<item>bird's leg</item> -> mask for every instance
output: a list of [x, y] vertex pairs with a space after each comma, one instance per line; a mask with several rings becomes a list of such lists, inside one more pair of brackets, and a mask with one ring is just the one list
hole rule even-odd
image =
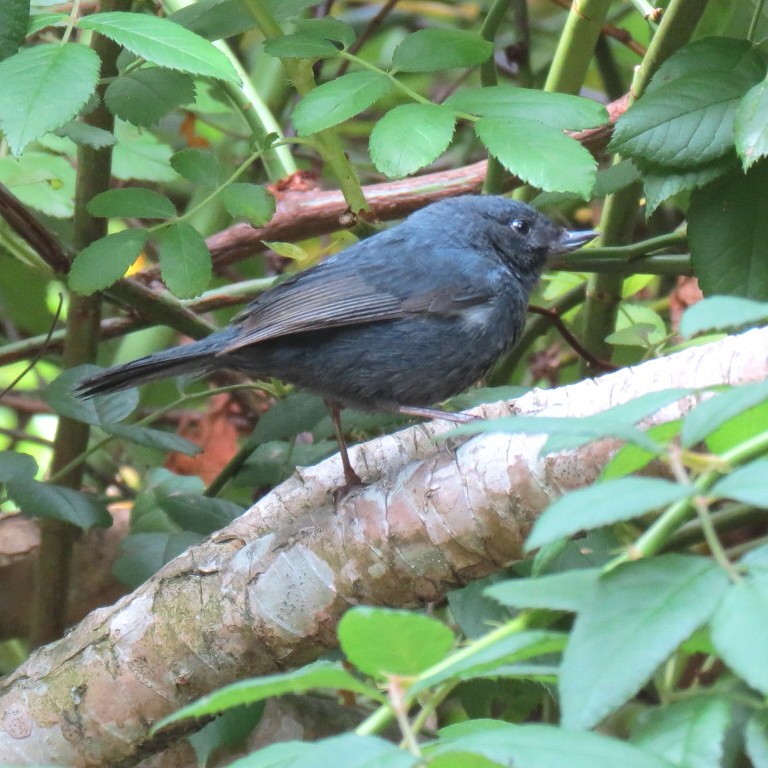
[[399, 406], [393, 410], [403, 415], [426, 419], [440, 419], [459, 424], [473, 423], [479, 417], [466, 414], [449, 412], [434, 408]]
[[342, 490], [344, 496], [352, 488], [363, 484], [360, 478], [354, 470], [349, 459], [346, 443], [343, 432], [341, 420], [341, 408], [326, 401], [326, 405], [329, 409], [334, 431], [342, 462], [346, 486]]

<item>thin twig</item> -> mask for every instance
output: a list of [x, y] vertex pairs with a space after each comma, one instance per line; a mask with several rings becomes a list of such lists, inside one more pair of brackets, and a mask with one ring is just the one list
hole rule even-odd
[[[388, 0], [371, 20], [366, 28], [350, 47], [347, 51], [352, 54], [356, 54], [364, 44], [375, 32], [381, 25], [386, 17], [394, 8], [399, 0]], [[337, 77], [345, 74], [349, 66], [349, 60], [344, 60], [338, 71]]]

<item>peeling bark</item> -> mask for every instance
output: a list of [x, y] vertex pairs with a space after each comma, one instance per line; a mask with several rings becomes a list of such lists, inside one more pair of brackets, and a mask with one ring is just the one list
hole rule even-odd
[[[332, 492], [343, 480], [338, 455], [295, 474], [227, 528], [168, 564], [144, 585], [109, 608], [97, 609], [61, 640], [39, 650], [0, 686], [0, 764], [21, 765], [47, 762], [70, 766], [130, 766], [166, 747], [166, 742], [147, 738], [148, 726], [178, 707], [219, 686], [244, 677], [271, 673], [311, 661], [334, 644], [336, 623], [349, 606], [362, 603], [405, 607], [435, 599], [520, 557], [525, 534], [547, 504], [566, 490], [592, 483], [617, 445], [606, 440], [580, 450], [539, 458], [543, 437], [497, 434], [435, 442], [433, 437], [451, 432], [448, 422], [433, 422], [352, 448], [351, 459], [367, 486], [334, 506]], [[765, 378], [768, 365], [768, 329], [761, 329], [560, 389], [532, 392], [513, 403], [498, 403], [477, 410], [490, 417], [520, 413], [546, 416], [589, 415], [648, 392], [670, 387], [744, 383]], [[654, 423], [676, 418], [695, 401], [691, 397], [653, 417]]]

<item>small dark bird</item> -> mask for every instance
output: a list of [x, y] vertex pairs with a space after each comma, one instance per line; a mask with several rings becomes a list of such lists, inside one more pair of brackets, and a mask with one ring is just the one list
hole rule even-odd
[[105, 370], [80, 382], [77, 391], [82, 398], [112, 392], [161, 378], [183, 374], [201, 375], [224, 369], [244, 372], [255, 378], [275, 377], [320, 395], [330, 408], [348, 487], [360, 482], [349, 461], [340, 423], [340, 408], [347, 407], [464, 422], [472, 419], [464, 414], [452, 414], [429, 408], [473, 385], [519, 337], [523, 329], [529, 296], [550, 255], [575, 249], [597, 237], [594, 231], [566, 231], [526, 204], [494, 196], [464, 196], [436, 202], [415, 213], [396, 226], [375, 235], [286, 280], [252, 301], [228, 326], [202, 340], [174, 348]]

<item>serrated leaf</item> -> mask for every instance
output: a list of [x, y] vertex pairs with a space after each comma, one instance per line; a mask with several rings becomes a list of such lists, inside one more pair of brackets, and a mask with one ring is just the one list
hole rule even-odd
[[660, 478], [626, 477], [571, 491], [551, 504], [536, 521], [525, 546], [527, 552], [543, 545], [574, 534], [582, 530], [588, 530], [624, 520], [632, 519], [693, 495], [694, 491], [691, 486], [684, 486]]
[[768, 161], [762, 161], [752, 167], [746, 175], [737, 169], [692, 193], [688, 214], [689, 219], [688, 236], [693, 266], [705, 295], [727, 294], [756, 299], [768, 299], [768, 238], [765, 233], [765, 226], [768, 221], [768, 196], [762, 194], [768, 186]]
[[[759, 56], [748, 41], [725, 40], [721, 38], [709, 38], [691, 45], [708, 52], [720, 65], [715, 75], [708, 69], [691, 69], [650, 89], [620, 117], [616, 124], [610, 148], [626, 156], [635, 157], [650, 163], [685, 168], [694, 167], [722, 156], [732, 149], [734, 138], [734, 119], [739, 103], [745, 92], [765, 76], [765, 68]], [[673, 55], [667, 64], [676, 67]]]
[[191, 456], [199, 454], [202, 450], [199, 446], [174, 433], [158, 430], [135, 424], [101, 424], [102, 428], [109, 434], [134, 443], [140, 445], [165, 451], [172, 451]]
[[71, 289], [86, 296], [108, 287], [121, 278], [140, 254], [148, 238], [148, 232], [138, 229], [129, 229], [122, 232], [112, 234], [93, 242], [79, 253], [74, 260], [68, 276], [68, 282]]
[[605, 768], [619, 766], [630, 768], [673, 768], [671, 763], [620, 740], [597, 733], [573, 731], [551, 725], [535, 724], [514, 725], [498, 721], [483, 722], [477, 720], [443, 729], [440, 734], [441, 738], [425, 750], [430, 759], [437, 755], [458, 752], [481, 755], [503, 766], [513, 765], [518, 768]]
[[760, 404], [768, 399], [768, 381], [763, 381], [730, 388], [716, 394], [700, 403], [684, 416], [681, 438], [682, 445], [688, 447], [695, 445], [720, 426], [750, 408]]
[[424, 104], [407, 104], [396, 107], [388, 112], [384, 117], [377, 121], [371, 134], [369, 149], [373, 162], [377, 169], [391, 178], [400, 178], [413, 173], [436, 160], [447, 148], [451, 141], [454, 132], [455, 118], [452, 111], [440, 105]]
[[212, 271], [211, 256], [204, 239], [192, 226], [185, 222], [179, 221], [154, 233], [157, 244], [162, 277], [169, 290], [179, 298], [191, 298], [200, 294], [208, 287]]
[[429, 72], [452, 68], [476, 66], [487, 60], [493, 54], [493, 44], [474, 32], [455, 29], [441, 29], [431, 28], [414, 32], [404, 38], [394, 51], [392, 64], [396, 70], [406, 72]]
[[182, 720], [220, 712], [233, 707], [248, 704], [289, 693], [299, 694], [312, 690], [348, 690], [371, 698], [377, 701], [382, 701], [386, 698], [375, 688], [368, 685], [342, 667], [340, 663], [318, 661], [293, 671], [240, 681], [222, 688], [206, 696], [168, 716], [154, 726], [153, 731], [159, 730], [171, 723]]
[[202, 37], [169, 20], [144, 14], [114, 11], [89, 15], [77, 21], [80, 28], [97, 31], [133, 53], [159, 66], [238, 84], [240, 80], [232, 65], [223, 53]]
[[314, 35], [308, 32], [298, 32], [268, 39], [264, 44], [264, 50], [268, 55], [280, 58], [312, 58], [312, 59], [333, 57], [339, 53], [339, 49], [330, 41], [322, 37]]
[[646, 218], [649, 218], [662, 203], [671, 197], [683, 191], [701, 188], [712, 181], [728, 172], [733, 166], [733, 159], [730, 155], [705, 166], [687, 170], [683, 170], [660, 166], [652, 166], [645, 168], [642, 176], [643, 188], [646, 199]]
[[762, 644], [755, 645], [759, 638], [766, 637], [768, 632], [768, 575], [746, 577], [730, 587], [711, 622], [711, 634], [712, 642], [725, 663], [751, 686], [764, 694], [768, 693], [768, 654]]
[[595, 182], [597, 163], [587, 149], [576, 141], [564, 135], [561, 131], [530, 120], [516, 118], [512, 119], [484, 118], [473, 125], [478, 137], [492, 155], [497, 158], [508, 171], [536, 187], [546, 191], [573, 192], [587, 199]]
[[116, 137], [110, 132], [88, 124], [80, 120], [74, 120], [56, 129], [55, 134], [61, 137], [67, 138], [79, 145], [83, 145], [98, 149], [113, 146], [117, 143]]
[[134, 533], [126, 537], [120, 544], [120, 555], [114, 563], [112, 570], [115, 577], [131, 588], [136, 588], [154, 574], [164, 565], [191, 547], [202, 542], [205, 536], [186, 531], [182, 532], [168, 532]]
[[728, 587], [728, 578], [724, 571], [705, 558], [669, 554], [620, 566], [601, 577], [598, 581], [591, 600], [577, 616], [563, 659], [559, 684], [563, 727], [570, 729], [591, 728], [633, 696], [656, 669], [683, 640], [710, 618]]
[[736, 149], [745, 170], [749, 169], [755, 162], [768, 154], [768, 82], [764, 81], [749, 90], [742, 99], [737, 110], [734, 124]]
[[38, 467], [37, 463], [33, 457], [28, 454], [14, 451], [0, 451], [0, 483], [5, 483], [15, 478], [26, 479], [33, 479], [37, 473]]
[[414, 676], [444, 659], [454, 643], [453, 633], [444, 625], [435, 619], [411, 612], [363, 607], [347, 610], [337, 628], [340, 646], [350, 662], [364, 673], [380, 678], [389, 675]]
[[708, 297], [688, 308], [684, 311], [680, 324], [680, 334], [687, 338], [706, 331], [735, 329], [766, 322], [768, 318], [768, 302], [764, 302], [732, 296], [713, 296]]
[[105, 505], [93, 497], [72, 489], [37, 481], [32, 479], [16, 477], [8, 482], [6, 486], [8, 494], [16, 503], [25, 515], [42, 518], [61, 520], [86, 530], [94, 526], [109, 527], [112, 523], [112, 519]]
[[0, 62], [0, 125], [13, 155], [19, 156], [27, 144], [67, 122], [75, 116], [94, 91], [97, 81], [100, 63], [98, 55], [86, 46], [71, 43], [63, 44], [38, 44]]
[[391, 81], [382, 72], [364, 71], [343, 75], [314, 89], [304, 96], [294, 109], [292, 121], [299, 136], [307, 136], [338, 124], [358, 114], [368, 108], [392, 88]]
[[552, 610], [579, 611], [589, 602], [601, 570], [591, 568], [575, 570], [523, 579], [510, 579], [486, 589], [485, 594], [507, 606], [517, 608], [544, 608]]
[[138, 187], [129, 187], [118, 189], [110, 190], [97, 194], [87, 203], [87, 208], [90, 214], [97, 217], [133, 218], [152, 218], [163, 219], [175, 217], [177, 212], [171, 200], [164, 195], [149, 189]]
[[216, 186], [219, 181], [219, 165], [217, 157], [208, 150], [193, 148], [187, 148], [175, 153], [170, 159], [170, 163], [175, 171], [192, 182], [206, 186]]
[[28, 0], [3, 0], [0, 9], [2, 16], [2, 25], [0, 25], [0, 61], [15, 54], [26, 36], [30, 13], [30, 4]]
[[710, 768], [722, 765], [726, 733], [731, 723], [731, 703], [725, 696], [707, 695], [674, 702], [651, 710], [641, 715], [632, 732], [631, 742], [643, 749], [667, 760], [675, 765], [690, 768]]
[[507, 86], [492, 86], [479, 88], [468, 88], [456, 91], [444, 101], [444, 105], [460, 112], [478, 116], [503, 119], [512, 118], [531, 120], [561, 130], [582, 130], [600, 125], [608, 121], [608, 113], [603, 105], [590, 99], [578, 96]]
[[103, 371], [104, 369], [94, 365], [87, 364], [78, 366], [65, 370], [41, 392], [43, 400], [60, 415], [68, 418], [95, 426], [110, 426], [122, 421], [135, 411], [138, 404], [138, 394], [135, 388], [102, 395], [87, 399], [79, 399], [74, 393], [75, 387], [86, 377]]
[[236, 217], [240, 216], [246, 218], [253, 226], [262, 226], [268, 223], [275, 213], [276, 203], [274, 196], [262, 186], [248, 183], [234, 183], [227, 186], [221, 193], [224, 206], [229, 214]]
[[193, 102], [195, 98], [195, 88], [193, 79], [187, 74], [163, 67], [146, 67], [121, 75], [108, 86], [104, 95], [104, 101], [112, 114], [135, 125], [147, 127], [155, 124], [165, 115], [177, 107]]

